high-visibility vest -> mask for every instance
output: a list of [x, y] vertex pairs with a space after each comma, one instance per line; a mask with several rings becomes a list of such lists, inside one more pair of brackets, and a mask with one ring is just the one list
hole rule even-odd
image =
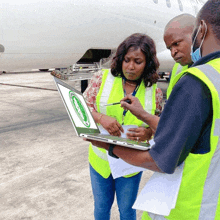
[[[172, 209], [169, 216], [161, 216], [150, 213], [144, 212], [142, 216], [142, 220], [146, 220], [150, 219], [161, 220], [167, 219], [172, 220], [220, 220], [220, 138], [219, 140], [220, 132], [220, 58], [211, 61], [206, 64], [190, 68], [185, 71], [197, 77], [205, 83], [209, 89], [212, 97], [213, 117], [210, 138], [210, 152], [203, 154], [196, 154], [190, 153], [184, 162], [183, 174], [181, 183], [175, 208]], [[172, 86], [173, 87], [176, 83], [186, 72], [182, 72], [176, 77]]]
[[172, 85], [175, 78], [180, 72], [185, 71], [186, 71], [187, 68], [188, 70], [188, 65], [182, 66], [178, 63], [175, 63], [172, 70], [171, 75], [171, 76], [168, 88], [167, 89], [167, 93], [166, 91], [167, 95], [167, 100], [172, 90], [171, 88], [172, 86], [170, 85]]
[[[147, 127], [147, 125], [133, 115], [128, 110], [123, 120], [123, 113], [124, 109], [119, 105], [107, 106], [103, 106], [103, 104], [118, 102], [124, 97], [124, 93], [122, 83], [122, 77], [114, 77], [109, 70], [104, 70], [101, 86], [96, 98], [97, 111], [101, 113], [115, 118], [120, 124], [129, 125], [135, 125], [139, 126]], [[105, 149], [101, 149], [90, 144], [89, 151], [89, 161], [92, 167], [104, 178], [108, 178], [111, 173], [107, 156]], [[155, 114], [156, 106], [156, 84], [150, 87], [146, 88], [143, 81], [142, 81], [138, 90], [135, 96], [139, 99], [144, 109], [151, 114]], [[137, 173], [129, 175], [130, 177]]]

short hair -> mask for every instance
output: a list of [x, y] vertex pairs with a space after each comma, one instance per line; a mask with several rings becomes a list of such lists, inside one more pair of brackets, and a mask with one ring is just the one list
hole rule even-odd
[[197, 16], [197, 21], [199, 24], [201, 20], [203, 20], [209, 24], [210, 24], [211, 27], [214, 35], [219, 42], [220, 40], [220, 1], [218, 0], [208, 0], [200, 10]]
[[130, 48], [134, 48], [135, 50], [140, 48], [144, 55], [145, 55], [146, 61], [146, 65], [143, 72], [141, 79], [144, 81], [145, 87], [149, 87], [151, 86], [158, 81], [159, 77], [157, 70], [159, 67], [159, 62], [157, 57], [156, 56], [156, 47], [154, 42], [152, 38], [145, 34], [137, 33], [135, 33], [126, 38], [118, 47], [115, 55], [112, 60], [111, 67], [111, 72], [113, 76], [118, 77], [124, 77], [124, 75], [122, 69], [122, 64], [125, 56]]
[[193, 32], [196, 19], [196, 17], [190, 14], [186, 13], [182, 14], [181, 14], [173, 18], [169, 21], [165, 27], [164, 33], [165, 31], [166, 33], [166, 31], [173, 22], [178, 22], [180, 24], [180, 28], [185, 29], [190, 32]]

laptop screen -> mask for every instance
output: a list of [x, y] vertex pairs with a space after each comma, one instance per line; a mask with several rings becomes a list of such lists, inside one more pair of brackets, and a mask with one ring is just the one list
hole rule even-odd
[[83, 96], [83, 94], [67, 84], [66, 84], [60, 80], [54, 77], [57, 87], [65, 106], [74, 127], [77, 133], [78, 136], [82, 133], [100, 133], [100, 132], [96, 124], [88, 107]]

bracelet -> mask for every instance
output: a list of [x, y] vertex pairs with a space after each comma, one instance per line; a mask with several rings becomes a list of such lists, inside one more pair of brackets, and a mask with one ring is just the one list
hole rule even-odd
[[98, 119], [98, 123], [100, 124], [101, 118], [105, 115], [101, 114], [100, 115]]

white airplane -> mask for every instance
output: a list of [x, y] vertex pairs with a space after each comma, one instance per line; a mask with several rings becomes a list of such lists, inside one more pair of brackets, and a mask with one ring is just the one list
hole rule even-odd
[[121, 0], [46, 0], [42, 1], [36, 0], [0, 0], [0, 71], [16, 71], [36, 69], [65, 68], [77, 63], [90, 63], [99, 62], [101, 59], [106, 58], [115, 51], [118, 45], [128, 36], [133, 33], [139, 32], [148, 34], [156, 41], [157, 53], [161, 65], [159, 71], [170, 71], [174, 62], [163, 41], [163, 34], [164, 28], [168, 21], [178, 14], [187, 13], [195, 15], [204, 3], [204, 0]]

